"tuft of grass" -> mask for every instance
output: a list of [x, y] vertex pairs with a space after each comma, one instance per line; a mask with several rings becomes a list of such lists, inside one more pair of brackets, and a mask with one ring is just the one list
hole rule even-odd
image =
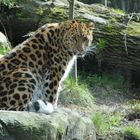
[[108, 120], [107, 122], [106, 118], [105, 114], [104, 114], [100, 112], [96, 112], [92, 117], [92, 120], [97, 130], [98, 135], [99, 134], [103, 134], [104, 135], [108, 133], [109, 129]]
[[134, 127], [136, 126], [132, 126], [128, 125], [130, 126], [125, 126], [122, 131], [123, 133], [122, 134], [125, 139], [131, 139], [136, 140], [140, 140], [140, 128]]
[[126, 105], [131, 108], [134, 112], [139, 113], [140, 113], [140, 101], [138, 100], [132, 99], [134, 100], [128, 101], [127, 101]]
[[112, 127], [117, 126], [118, 126], [122, 118], [121, 115], [122, 114], [118, 112], [114, 112], [107, 114], [101, 112], [97, 112], [93, 115], [92, 116], [92, 120], [96, 128], [98, 133], [104, 135], [108, 134], [111, 129], [112, 131]]
[[90, 107], [92, 108], [94, 104], [94, 99], [92, 95], [91, 94], [91, 93], [86, 84], [80, 84], [76, 85], [76, 84], [72, 77], [69, 76], [65, 81], [64, 84], [64, 89], [60, 95], [60, 101], [65, 104], [68, 104], [69, 103], [85, 107]]
[[109, 115], [108, 120], [108, 122], [111, 128], [113, 126], [118, 126], [122, 118], [121, 113], [119, 112], [113, 112]]

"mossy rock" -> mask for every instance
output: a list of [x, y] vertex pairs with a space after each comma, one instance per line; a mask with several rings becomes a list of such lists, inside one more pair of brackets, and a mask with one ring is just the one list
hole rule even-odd
[[3, 140], [53, 140], [69, 140], [73, 139], [82, 140], [96, 140], [96, 138], [94, 126], [92, 122], [89, 118], [85, 117], [83, 117], [77, 113], [72, 111], [68, 109], [59, 109], [50, 115], [41, 114], [25, 112], [18, 112], [10, 111], [12, 112], [6, 111], [0, 111], [0, 139]]

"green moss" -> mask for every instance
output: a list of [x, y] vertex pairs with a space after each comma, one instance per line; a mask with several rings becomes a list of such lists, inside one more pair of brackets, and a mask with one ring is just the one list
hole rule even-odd
[[[130, 22], [129, 26], [128, 24], [127, 34], [134, 36], [140, 36], [140, 24], [135, 22]], [[126, 32], [126, 30], [123, 31]]]
[[105, 31], [106, 29], [109, 35], [117, 35], [118, 28], [116, 28], [118, 27], [113, 24], [108, 24], [104, 27]]
[[51, 13], [55, 15], [62, 15], [62, 16], [66, 15], [66, 9], [59, 7], [53, 7], [55, 8], [51, 8]]
[[79, 6], [77, 10], [79, 13], [83, 13], [90, 14], [94, 15], [93, 9], [89, 7], [88, 8], [83, 6]]
[[55, 8], [51, 8], [49, 13], [50, 13], [47, 18], [47, 22], [58, 22], [63, 21], [67, 19], [68, 19], [68, 13], [67, 9], [59, 7], [53, 7]]
[[118, 14], [121, 15], [125, 15], [124, 11], [123, 10], [111, 8], [112, 9], [110, 9], [112, 13]]

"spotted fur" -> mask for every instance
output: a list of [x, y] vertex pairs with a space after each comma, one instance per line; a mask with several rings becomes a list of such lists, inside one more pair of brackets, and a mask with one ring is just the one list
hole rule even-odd
[[[64, 80], [65, 74], [67, 70], [67, 66], [69, 66], [69, 62], [77, 55], [82, 55], [90, 44], [92, 40], [92, 36], [93, 24], [89, 23], [90, 24], [81, 23], [83, 22], [72, 20], [74, 21], [69, 21], [58, 23], [47, 24], [38, 29], [34, 35], [16, 47], [10, 52], [0, 59], [0, 110], [24, 110], [28, 108], [28, 104], [33, 103], [38, 110], [38, 103], [43, 102], [47, 101], [56, 107], [59, 93], [58, 92], [60, 83]], [[34, 102], [39, 101], [36, 103]]]

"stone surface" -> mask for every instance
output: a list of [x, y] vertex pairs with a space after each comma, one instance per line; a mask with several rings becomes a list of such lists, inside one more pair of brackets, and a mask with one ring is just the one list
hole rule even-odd
[[59, 109], [50, 115], [40, 114], [28, 112], [0, 111], [0, 140], [96, 140], [96, 136], [94, 126], [91, 120], [87, 117], [81, 115], [68, 109]]

